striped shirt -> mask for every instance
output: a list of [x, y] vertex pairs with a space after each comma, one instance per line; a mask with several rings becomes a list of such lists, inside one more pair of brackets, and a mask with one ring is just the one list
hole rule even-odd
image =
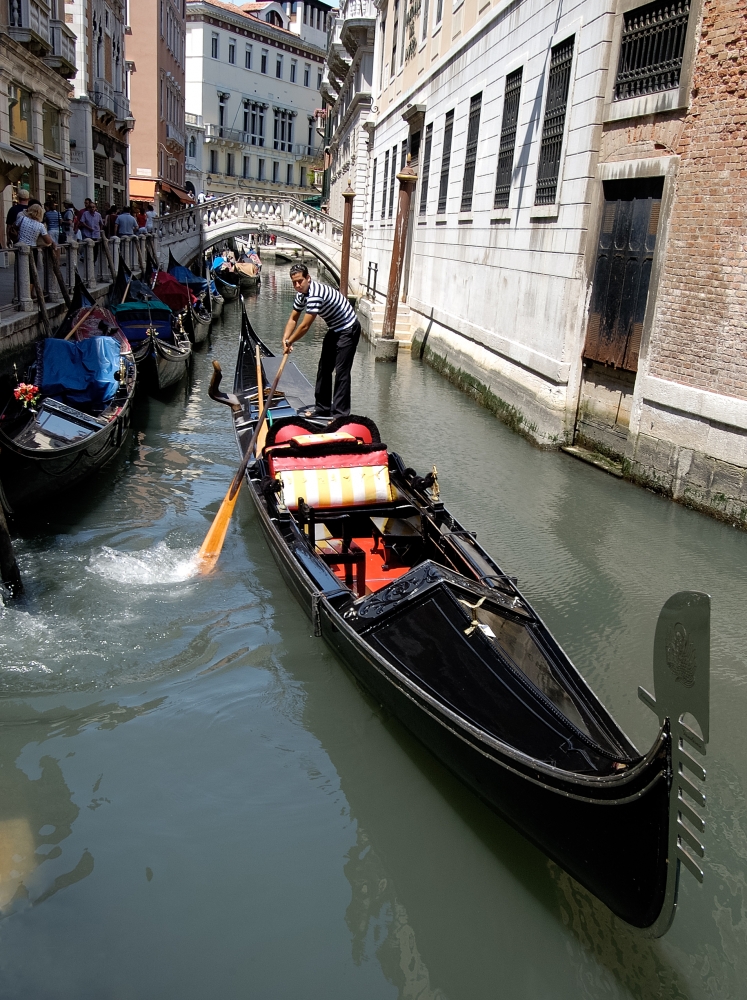
[[293, 306], [294, 310], [298, 312], [306, 311], [308, 315], [318, 315], [325, 321], [330, 330], [337, 333], [347, 330], [356, 320], [354, 310], [346, 298], [336, 289], [331, 286], [315, 280], [311, 280], [307, 294], [296, 293]]

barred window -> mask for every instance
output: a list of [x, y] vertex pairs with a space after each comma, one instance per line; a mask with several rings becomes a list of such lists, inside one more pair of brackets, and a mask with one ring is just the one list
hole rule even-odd
[[94, 154], [94, 179], [107, 180], [107, 158], [96, 154]]
[[117, 163], [113, 163], [113, 184], [120, 186], [124, 186], [125, 181], [124, 176], [124, 165]]
[[427, 210], [427, 204], [431, 154], [433, 126], [431, 122], [426, 128], [425, 142], [421, 184], [419, 213], [421, 216], [426, 214]]
[[548, 81], [548, 89], [539, 156], [535, 205], [548, 205], [556, 202], [562, 144], [566, 114], [575, 36], [571, 37], [552, 48]]
[[395, 145], [392, 150], [391, 159], [391, 169], [389, 194], [388, 217], [393, 218], [393, 210], [395, 189], [395, 185], [397, 169], [397, 146]]
[[523, 67], [506, 76], [505, 92], [494, 199], [494, 209], [508, 208], [509, 204], [521, 93]]
[[656, 0], [656, 2], [634, 9], [624, 16], [620, 53], [613, 100], [618, 101], [678, 88], [680, 80], [690, 7], [690, 0]]
[[460, 207], [461, 212], [471, 212], [478, 141], [482, 93], [471, 97], [468, 125], [468, 130], [461, 202]]
[[376, 185], [377, 173], [377, 159], [374, 159], [372, 177], [371, 198], [370, 221], [373, 221], [374, 217], [375, 205]]
[[438, 215], [446, 212], [448, 189], [448, 184], [453, 128], [454, 111], [452, 110], [446, 114], [440, 175], [439, 196], [437, 210]]
[[389, 170], [389, 152], [388, 149], [385, 153], [384, 168], [384, 181], [382, 193], [381, 215], [381, 219], [384, 219], [386, 215], [387, 193], [387, 189]]

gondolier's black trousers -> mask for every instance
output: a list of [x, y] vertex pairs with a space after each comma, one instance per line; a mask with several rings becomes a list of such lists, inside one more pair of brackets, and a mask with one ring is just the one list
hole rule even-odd
[[[360, 323], [356, 320], [353, 325], [340, 333], [329, 329], [325, 336], [318, 368], [315, 390], [316, 407], [319, 411], [329, 412], [334, 416], [349, 415], [351, 406], [351, 379], [350, 374], [361, 331]], [[333, 394], [332, 380], [333, 372], [335, 377]]]

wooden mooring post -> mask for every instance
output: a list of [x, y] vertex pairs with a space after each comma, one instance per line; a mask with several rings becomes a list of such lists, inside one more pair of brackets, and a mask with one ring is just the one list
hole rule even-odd
[[348, 283], [352, 226], [353, 200], [356, 196], [356, 192], [352, 188], [348, 179], [348, 188], [342, 194], [344, 201], [344, 212], [341, 259], [340, 292], [347, 297], [348, 293]]
[[20, 596], [23, 592], [23, 584], [17, 564], [7, 523], [3, 509], [0, 504], [0, 582], [4, 591], [11, 597]]
[[397, 216], [395, 226], [382, 335], [376, 342], [375, 361], [397, 362], [398, 344], [395, 335], [399, 293], [402, 274], [412, 194], [418, 179], [418, 175], [409, 163], [397, 176], [400, 185]]

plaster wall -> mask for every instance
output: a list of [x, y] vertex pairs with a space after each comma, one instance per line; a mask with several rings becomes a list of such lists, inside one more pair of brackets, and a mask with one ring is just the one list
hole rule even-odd
[[[589, 284], [584, 265], [593, 176], [598, 150], [612, 26], [611, 4], [580, 0], [561, 8], [529, 0], [522, 3], [493, 5], [467, 34], [461, 32], [447, 53], [379, 114], [368, 164], [378, 163], [372, 206], [373, 175], [369, 172], [363, 275], [370, 260], [378, 263], [381, 289], [388, 275], [397, 194], [395, 190], [393, 217], [389, 218], [389, 183], [383, 173], [386, 152], [396, 148], [398, 158], [409, 128], [401, 116], [409, 104], [425, 106], [424, 128], [434, 125], [425, 213], [421, 214], [425, 147], [420, 148], [408, 300], [418, 325], [425, 327], [432, 313], [444, 332], [444, 343], [457, 361], [462, 353], [479, 360], [486, 380], [495, 376], [510, 404], [526, 408], [525, 426], [534, 426], [536, 443], [551, 445], [570, 439], [575, 413]], [[556, 204], [535, 207], [535, 187], [551, 47], [571, 35], [576, 36]], [[509, 209], [495, 210], [493, 206], [506, 74], [523, 66], [522, 89]], [[462, 213], [461, 204], [470, 98], [481, 92], [482, 102], [472, 208]], [[455, 112], [445, 213], [437, 211], [446, 112]]]

